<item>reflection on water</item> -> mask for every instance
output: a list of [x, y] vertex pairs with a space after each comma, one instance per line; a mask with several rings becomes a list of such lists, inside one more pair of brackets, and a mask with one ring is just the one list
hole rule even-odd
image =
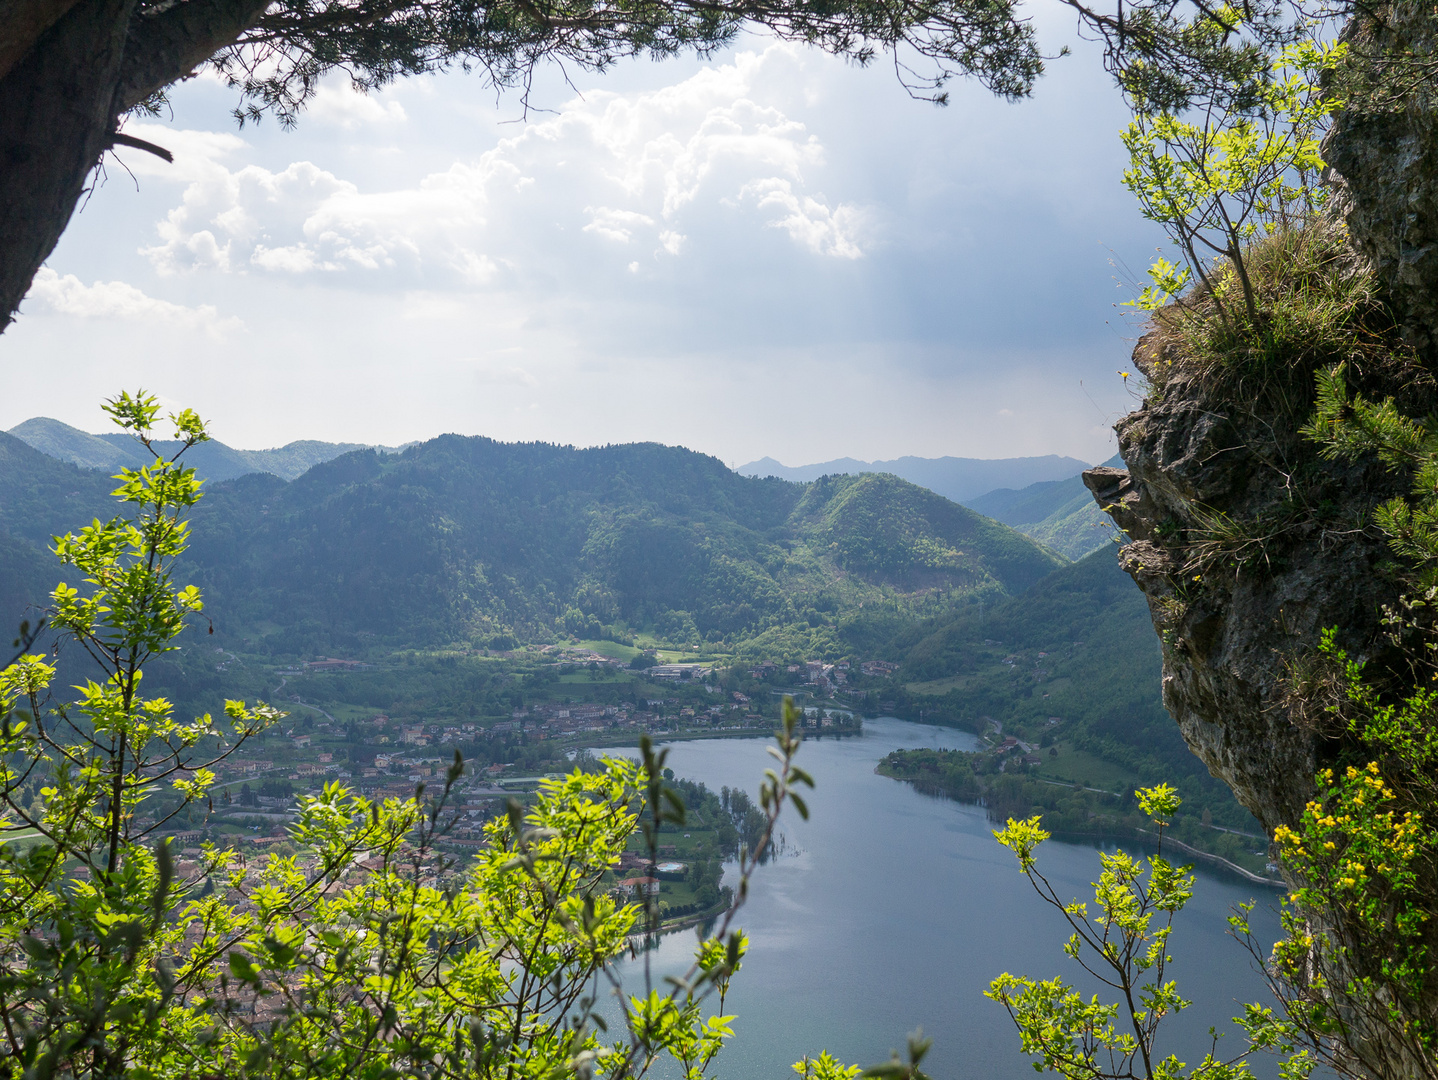
[[[874, 774], [874, 765], [893, 749], [919, 747], [971, 749], [976, 739], [963, 732], [888, 719], [866, 722], [862, 737], [807, 741], [798, 761], [816, 777], [807, 824], [791, 813], [782, 823], [787, 853], [759, 870], [739, 922], [750, 936], [750, 950], [725, 1010], [738, 1015], [735, 1038], [721, 1056], [721, 1076], [791, 1078], [788, 1066], [805, 1054], [827, 1049], [845, 1062], [871, 1064], [885, 1059], [917, 1025], [935, 1042], [925, 1067], [935, 1078], [1014, 1078], [1033, 1075], [1003, 1008], [981, 996], [992, 978], [1002, 972], [1077, 980], [1078, 966], [1060, 953], [1067, 936], [1060, 916], [1040, 903], [1010, 854], [996, 843], [982, 809], [917, 794], [909, 786]], [[1233, 904], [1257, 897], [1253, 930], [1268, 945], [1278, 934], [1274, 894], [1199, 872], [1194, 896], [1174, 932], [1171, 975], [1194, 1006], [1175, 1022], [1162, 1049], [1194, 1063], [1208, 1049], [1208, 1027], [1226, 1027], [1242, 1001], [1263, 997], [1261, 981], [1227, 931], [1226, 917]], [[668, 763], [679, 776], [757, 793], [759, 778], [771, 762], [762, 740], [673, 742]], [[1098, 857], [1093, 848], [1050, 841], [1040, 851], [1040, 867], [1062, 894], [1091, 898]], [[685, 970], [692, 955], [693, 930], [666, 936], [649, 957], [656, 978]], [[643, 980], [643, 961], [629, 964], [625, 978], [636, 992]]]

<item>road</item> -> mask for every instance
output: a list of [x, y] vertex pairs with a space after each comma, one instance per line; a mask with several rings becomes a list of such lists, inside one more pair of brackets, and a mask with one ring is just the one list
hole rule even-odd
[[[306, 703], [296, 695], [291, 695], [291, 702], [305, 708], [314, 710], [324, 716], [333, 723], [338, 724], [341, 723], [330, 714], [317, 706]], [[288, 676], [284, 676], [272, 695], [278, 700], [280, 692], [287, 683]]]

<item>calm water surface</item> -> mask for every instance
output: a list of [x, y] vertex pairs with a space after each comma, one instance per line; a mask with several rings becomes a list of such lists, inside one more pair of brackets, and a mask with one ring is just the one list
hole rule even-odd
[[[992, 978], [1005, 971], [1045, 978], [1061, 974], [1074, 981], [1081, 972], [1060, 950], [1067, 937], [1061, 918], [1037, 899], [1011, 854], [996, 843], [982, 809], [918, 794], [908, 785], [874, 774], [874, 765], [892, 749], [922, 747], [972, 749], [976, 740], [967, 733], [890, 719], [866, 721], [862, 737], [807, 741], [799, 759], [817, 780], [807, 824], [790, 812], [781, 825], [787, 854], [759, 870], [738, 921], [750, 936], [750, 950], [725, 1009], [738, 1015], [735, 1037], [721, 1056], [721, 1076], [780, 1079], [800, 1056], [826, 1049], [846, 1062], [871, 1064], [885, 1059], [917, 1025], [935, 1042], [925, 1067], [937, 1080], [958, 1077], [1008, 1079], [1034, 1076], [1003, 1008], [981, 996]], [[1255, 897], [1254, 927], [1267, 947], [1277, 935], [1276, 893], [1198, 872], [1195, 893], [1174, 934], [1172, 975], [1195, 1006], [1178, 1019], [1163, 1050], [1195, 1063], [1207, 1048], [1209, 1026], [1226, 1027], [1242, 1001], [1264, 997], [1259, 977], [1226, 927], [1230, 907]], [[670, 743], [669, 764], [679, 776], [702, 781], [712, 789], [741, 787], [756, 795], [761, 773], [771, 762], [760, 739]], [[1039, 866], [1062, 894], [1090, 900], [1099, 858], [1094, 848], [1050, 841], [1041, 849]], [[685, 969], [696, 937], [689, 931], [667, 935], [651, 957], [655, 977]], [[625, 980], [636, 991], [642, 983], [642, 966], [631, 962]], [[1258, 1075], [1275, 1073], [1263, 1062]]]

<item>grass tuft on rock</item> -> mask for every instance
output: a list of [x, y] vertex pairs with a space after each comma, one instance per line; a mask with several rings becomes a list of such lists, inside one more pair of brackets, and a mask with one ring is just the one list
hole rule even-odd
[[1259, 319], [1255, 322], [1241, 315], [1240, 286], [1231, 265], [1212, 275], [1220, 303], [1203, 286], [1155, 313], [1150, 331], [1141, 341], [1133, 357], [1161, 401], [1171, 389], [1242, 408], [1296, 430], [1312, 409], [1315, 373], [1343, 362], [1358, 381], [1413, 386], [1433, 383], [1398, 337], [1394, 320], [1380, 296], [1373, 271], [1347, 245], [1342, 227], [1321, 219], [1301, 227], [1280, 229], [1252, 243], [1245, 252], [1245, 265], [1258, 297]]

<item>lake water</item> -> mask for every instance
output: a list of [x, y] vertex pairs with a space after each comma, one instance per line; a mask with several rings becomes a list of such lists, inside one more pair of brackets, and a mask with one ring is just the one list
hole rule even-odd
[[[917, 747], [971, 749], [976, 741], [967, 733], [890, 719], [866, 721], [862, 737], [806, 741], [798, 760], [816, 779], [807, 824], [790, 812], [781, 824], [787, 854], [759, 869], [738, 922], [750, 936], [750, 951], [731, 989], [725, 1011], [737, 1014], [736, 1034], [719, 1059], [720, 1076], [780, 1079], [803, 1054], [826, 1049], [847, 1063], [874, 1064], [904, 1046], [906, 1033], [918, 1026], [935, 1042], [924, 1067], [937, 1080], [962, 1077], [1002, 1080], [1034, 1076], [1003, 1007], [982, 997], [991, 979], [1003, 972], [1078, 981], [1078, 965], [1060, 952], [1067, 935], [1060, 915], [1039, 901], [1011, 854], [995, 842], [983, 809], [918, 794], [909, 785], [874, 774], [875, 764], [893, 749]], [[1194, 896], [1174, 930], [1170, 974], [1194, 1006], [1176, 1019], [1161, 1049], [1194, 1064], [1208, 1047], [1208, 1027], [1227, 1029], [1241, 1002], [1265, 997], [1260, 979], [1224, 922], [1231, 906], [1255, 897], [1254, 928], [1267, 947], [1278, 934], [1275, 892], [1198, 872]], [[772, 763], [760, 739], [670, 743], [669, 765], [682, 777], [756, 793], [763, 769]], [[1050, 841], [1041, 848], [1039, 866], [1063, 895], [1091, 899], [1099, 855], [1093, 847]], [[650, 956], [656, 978], [685, 970], [692, 953], [694, 931], [668, 934]], [[634, 991], [642, 985], [642, 967], [631, 961], [625, 980]], [[1259, 1062], [1259, 1076], [1277, 1073]]]

